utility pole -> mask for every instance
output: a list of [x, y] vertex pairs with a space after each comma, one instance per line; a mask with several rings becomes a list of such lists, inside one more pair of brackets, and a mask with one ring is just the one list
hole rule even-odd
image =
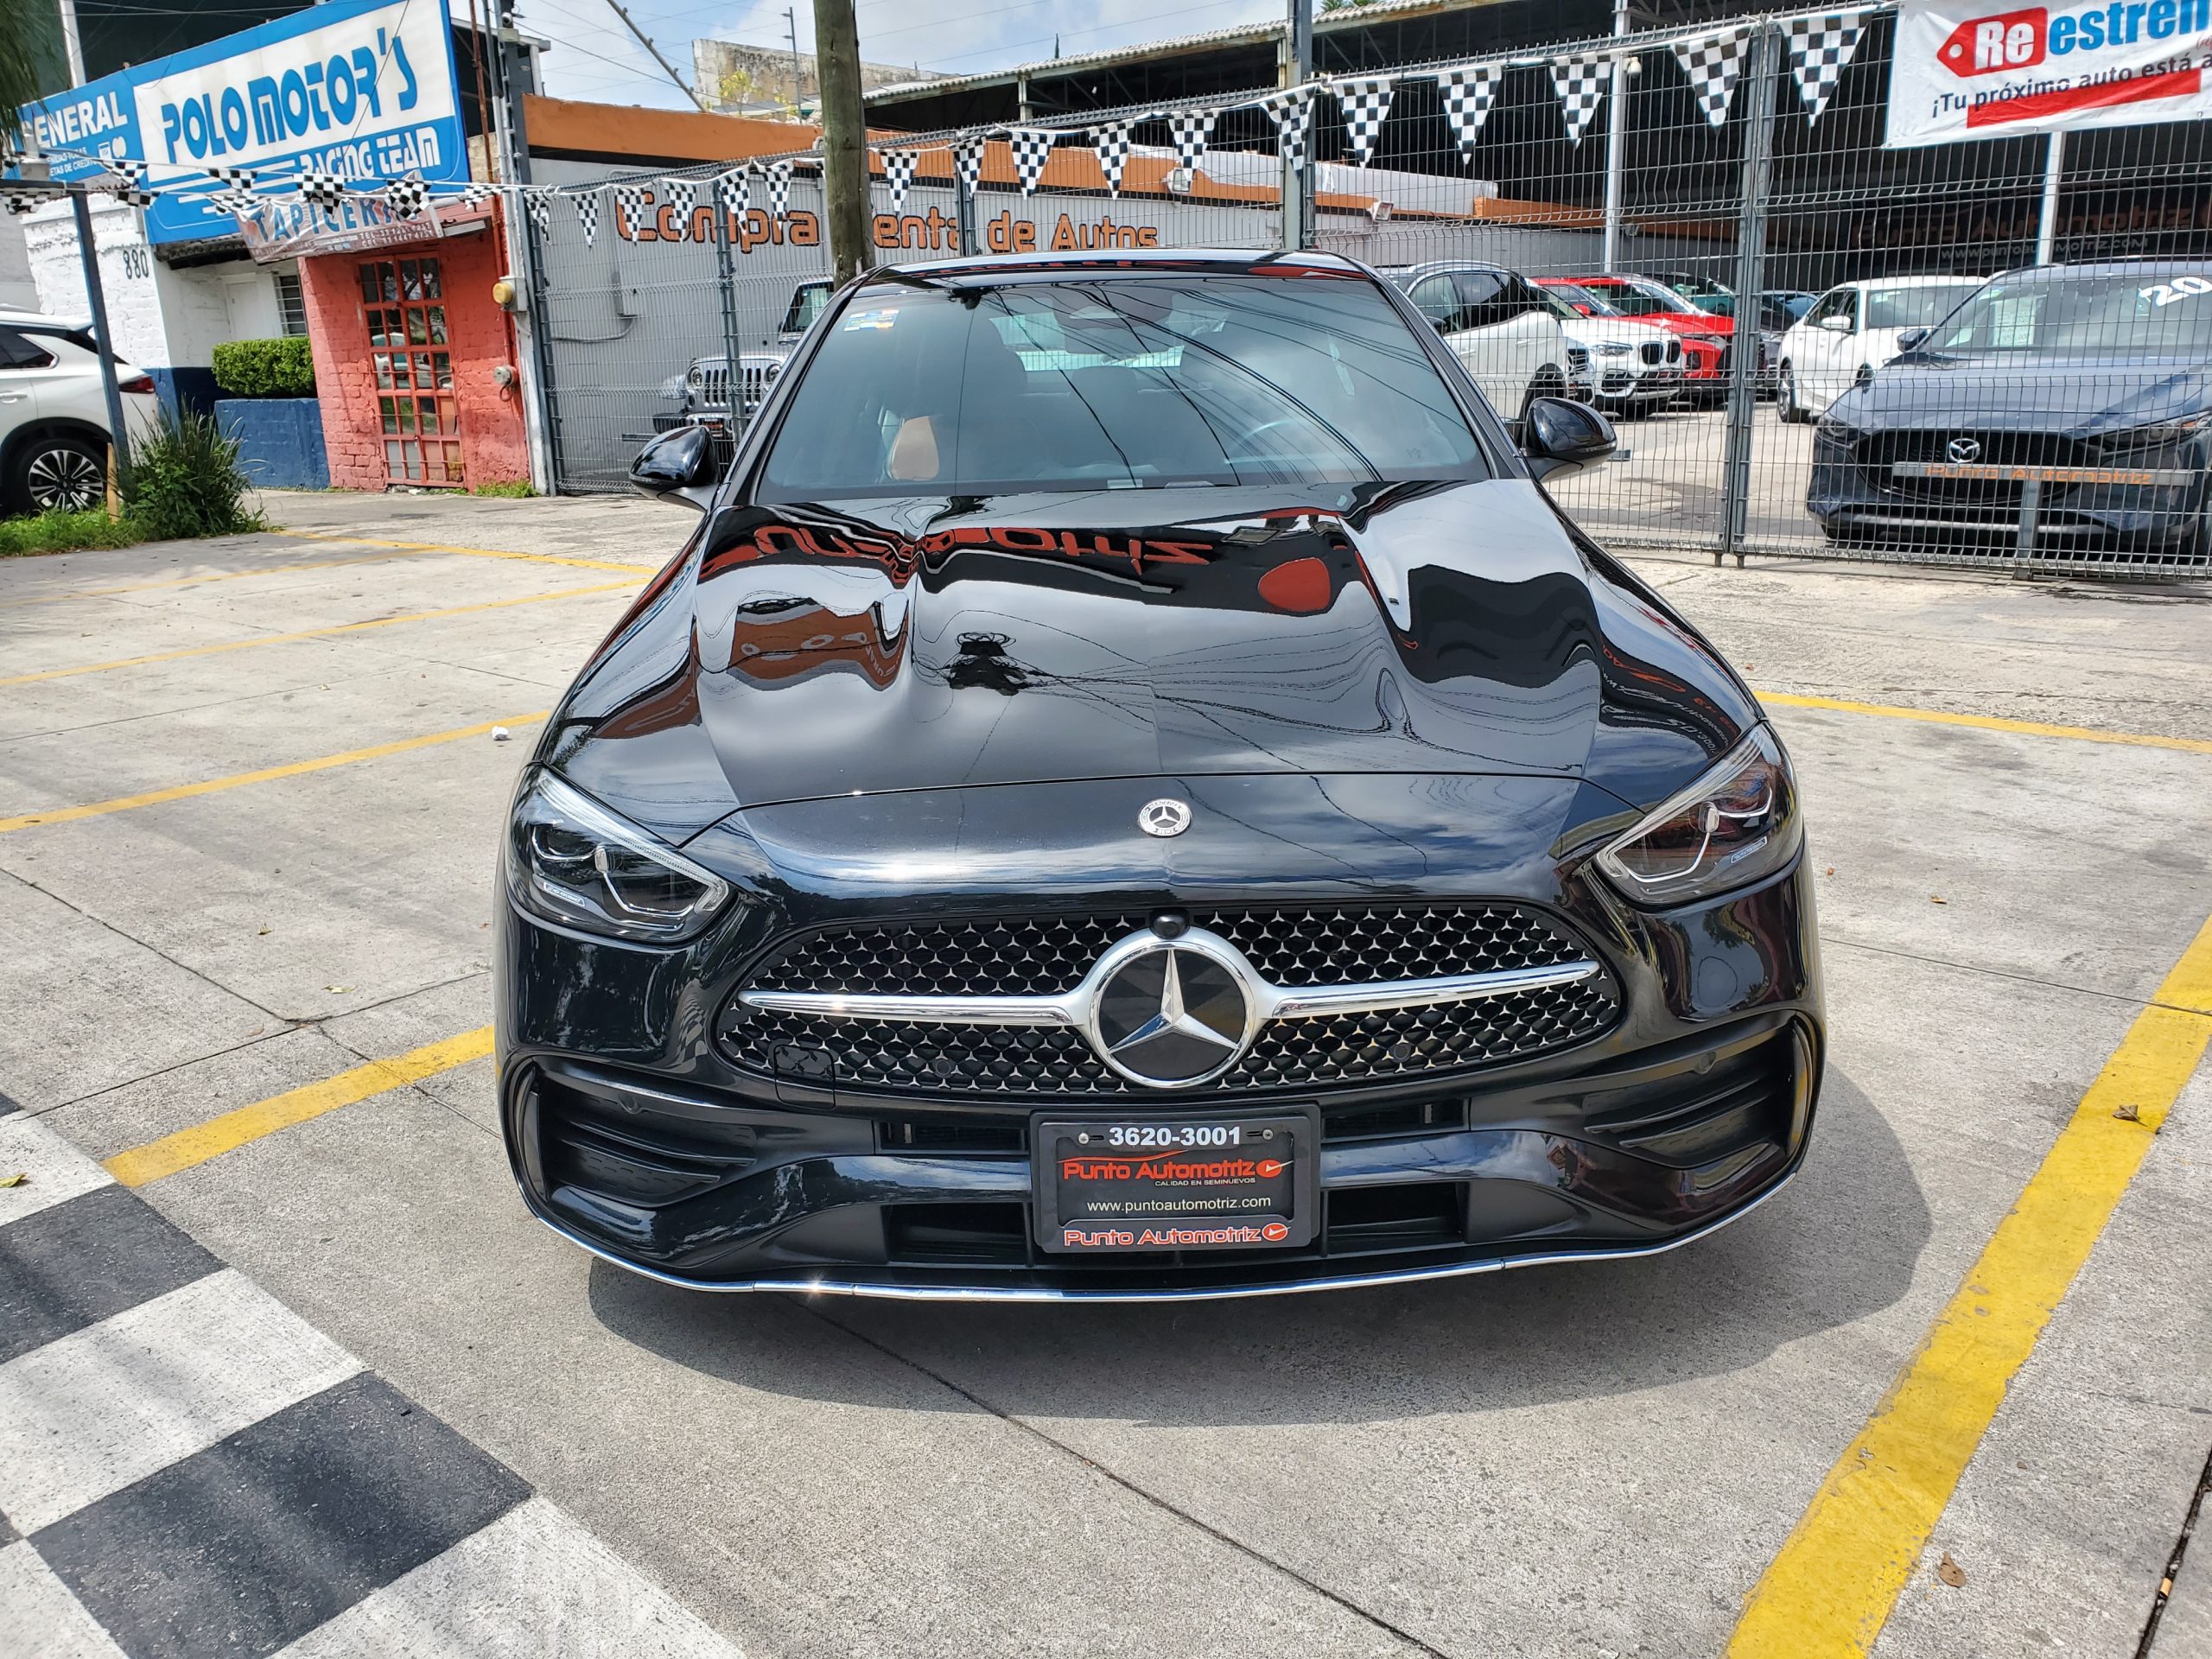
[[[1610, 273], [1621, 270], [1621, 244], [1623, 229], [1629, 85], [1626, 62], [1618, 50], [1608, 66], [1607, 147], [1604, 204], [1602, 270]], [[1630, 0], [1614, 0], [1613, 35], [1618, 41], [1630, 33]]]
[[59, 15], [65, 48], [67, 62], [72, 86], [81, 86], [86, 80], [75, 0], [58, 0]]
[[107, 314], [90, 210], [88, 186], [79, 183], [68, 189], [75, 225], [93, 333], [99, 350], [104, 397], [111, 435], [108, 496], [110, 518], [118, 518], [117, 481], [129, 467], [128, 434], [115, 365], [117, 354]]
[[[1312, 241], [1313, 132], [1309, 119], [1302, 160], [1294, 162], [1286, 153], [1281, 171], [1282, 242], [1286, 249], [1297, 250], [1307, 247]], [[1288, 0], [1288, 13], [1281, 56], [1281, 85], [1287, 89], [1303, 86], [1311, 76], [1313, 51], [1312, 0]]]
[[870, 265], [868, 179], [865, 119], [854, 0], [814, 0], [817, 73], [822, 124], [823, 173], [833, 280], [842, 283]]

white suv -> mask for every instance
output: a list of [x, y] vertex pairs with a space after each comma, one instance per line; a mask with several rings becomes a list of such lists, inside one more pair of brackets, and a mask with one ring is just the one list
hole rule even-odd
[[1553, 308], [1532, 283], [1509, 270], [1479, 262], [1452, 260], [1378, 269], [1381, 275], [1401, 289], [1437, 327], [1494, 409], [1518, 431], [1518, 424], [1534, 397], [1572, 396], [1569, 344]]
[[1799, 424], [1812, 420], [1844, 393], [1872, 379], [1875, 371], [1900, 353], [1900, 337], [1909, 328], [1933, 327], [1955, 308], [1986, 280], [1980, 277], [1932, 275], [1847, 283], [1827, 290], [1783, 337], [1777, 391], [1781, 420]]
[[[7, 310], [0, 313], [0, 512], [29, 512], [95, 506], [105, 498], [109, 433], [98, 346], [84, 327], [51, 317]], [[116, 365], [127, 427], [134, 438], [152, 429], [158, 404], [153, 381], [143, 371], [118, 360]]]

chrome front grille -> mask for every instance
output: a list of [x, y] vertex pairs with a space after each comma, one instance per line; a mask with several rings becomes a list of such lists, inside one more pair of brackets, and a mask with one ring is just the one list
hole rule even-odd
[[[1476, 903], [1312, 909], [1301, 907], [1192, 908], [1188, 924], [1230, 942], [1260, 978], [1294, 997], [1300, 988], [1376, 999], [1395, 982], [1525, 972], [1529, 988], [1401, 1007], [1304, 1013], [1291, 1001], [1261, 1028], [1247, 1052], [1202, 1092], [1251, 1092], [1446, 1074], [1544, 1052], [1598, 1034], [1613, 1024], [1619, 1006], [1613, 982], [1585, 947], [1553, 920], [1520, 906]], [[716, 1027], [723, 1052], [747, 1071], [873, 1091], [1058, 1096], [1146, 1095], [1102, 1062], [1082, 1031], [1067, 1026], [931, 1019], [924, 1009], [893, 1018], [753, 1007], [733, 998]], [[1074, 992], [1107, 948], [1145, 927], [1142, 915], [1110, 913], [868, 925], [797, 938], [753, 973], [745, 994], [846, 994], [882, 1007], [885, 998], [1057, 997]]]

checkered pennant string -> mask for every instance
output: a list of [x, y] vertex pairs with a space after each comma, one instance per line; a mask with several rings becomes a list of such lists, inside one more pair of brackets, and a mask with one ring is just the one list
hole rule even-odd
[[216, 164], [205, 169], [207, 178], [219, 185], [251, 191], [258, 182], [256, 174], [250, 168]]
[[730, 168], [713, 180], [714, 193], [722, 215], [734, 217], [744, 214], [749, 208], [749, 169], [742, 165]]
[[780, 218], [787, 213], [792, 165], [791, 162], [777, 162], [762, 168], [767, 188], [768, 208], [772, 216]]
[[218, 213], [239, 219], [257, 219], [265, 206], [261, 198], [248, 191], [228, 189], [214, 193], [206, 199]]
[[1132, 120], [1123, 120], [1093, 130], [1090, 136], [1099, 164], [1111, 195], [1117, 197], [1131, 146]]
[[493, 186], [473, 179], [461, 185], [454, 200], [464, 206], [478, 206], [488, 201], [497, 192]]
[[656, 189], [660, 200], [677, 208], [680, 221], [687, 226], [696, 206], [696, 182], [692, 180], [673, 176], [663, 178], [657, 181]]
[[1808, 122], [1818, 120], [1852, 56], [1864, 28], [1864, 14], [1834, 15], [1794, 17], [1789, 23], [1789, 47], [1795, 75], [1808, 113]]
[[417, 216], [428, 207], [430, 199], [429, 186], [420, 178], [410, 177], [391, 181], [384, 187], [380, 195], [385, 206], [396, 218], [406, 219]]
[[618, 185], [613, 187], [613, 197], [618, 208], [617, 228], [619, 233], [633, 243], [639, 241], [646, 214], [646, 192], [644, 187], [634, 185]]
[[1501, 73], [1500, 67], [1494, 64], [1468, 64], [1444, 71], [1435, 77], [1445, 115], [1464, 160], [1471, 163], [1477, 142], [1490, 111]]
[[29, 213], [42, 201], [53, 198], [41, 194], [25, 193], [10, 193], [4, 196], [5, 209], [12, 215], [22, 216]]
[[576, 194], [574, 199], [579, 224], [588, 248], [594, 246], [599, 222], [599, 190], [594, 188]]
[[1195, 173], [1202, 161], [1212, 131], [1216, 118], [1216, 111], [1201, 110], [1171, 113], [1167, 118], [1179, 169]]
[[881, 152], [884, 175], [887, 188], [890, 211], [895, 213], [900, 210], [915, 174], [919, 153], [914, 150], [887, 149]]
[[306, 171], [299, 175], [296, 181], [298, 196], [301, 200], [327, 213], [335, 215], [346, 194], [345, 180], [339, 175], [319, 171]]
[[1560, 100], [1569, 143], [1579, 144], [1604, 97], [1608, 77], [1608, 60], [1598, 54], [1553, 60], [1550, 67], [1555, 92]]
[[107, 163], [109, 177], [98, 187], [118, 203], [140, 207], [150, 206], [155, 195], [147, 187], [147, 170], [143, 162], [128, 160], [115, 160]]
[[1261, 107], [1277, 128], [1281, 156], [1294, 165], [1302, 165], [1306, 159], [1306, 142], [1312, 115], [1315, 87], [1302, 86], [1271, 92], [1261, 100]]
[[1024, 195], [1033, 194], [1047, 159], [1058, 135], [1052, 130], [1015, 128], [1009, 132], [1009, 141], [1017, 176]]
[[1343, 79], [1334, 84], [1353, 164], [1365, 167], [1391, 106], [1395, 81], [1387, 76]]
[[1738, 28], [1707, 38], [1675, 41], [1671, 50], [1693, 87], [1710, 126], [1717, 130], [1726, 125], [1733, 91], [1747, 54], [1751, 31], [1747, 28]]
[[960, 191], [963, 194], [972, 196], [978, 187], [985, 140], [982, 136], [957, 143], [953, 149], [955, 168]]
[[530, 222], [536, 231], [541, 241], [549, 241], [552, 233], [551, 216], [553, 192], [546, 188], [525, 188], [523, 192], [523, 204]]

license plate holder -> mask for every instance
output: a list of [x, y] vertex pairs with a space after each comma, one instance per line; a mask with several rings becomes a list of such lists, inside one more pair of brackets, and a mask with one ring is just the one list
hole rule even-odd
[[1317, 1232], [1320, 1206], [1319, 1159], [1321, 1122], [1318, 1105], [1250, 1113], [1144, 1112], [1036, 1116], [1032, 1122], [1033, 1210], [1037, 1244], [1048, 1254], [1136, 1256], [1185, 1251], [1293, 1249], [1310, 1244]]

